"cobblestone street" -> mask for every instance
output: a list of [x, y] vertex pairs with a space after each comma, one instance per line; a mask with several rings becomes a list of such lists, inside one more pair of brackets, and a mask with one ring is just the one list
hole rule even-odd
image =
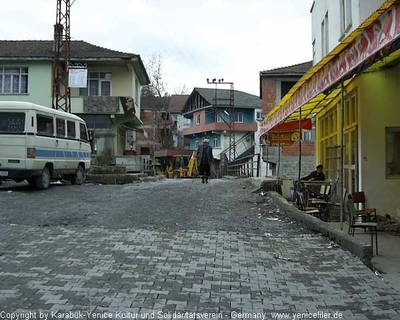
[[234, 179], [213, 180], [207, 185], [191, 180], [169, 180], [158, 182], [118, 186], [87, 185], [83, 186], [57, 185], [44, 192], [34, 190], [27, 186], [3, 185], [0, 189], [1, 212], [0, 217], [0, 319], [30, 318], [65, 319], [95, 319], [99, 318], [126, 319], [144, 316], [158, 318], [201, 318], [205, 316], [242, 319], [294, 319], [307, 316], [317, 319], [400, 319], [400, 292], [376, 276], [357, 258], [330, 243], [326, 238], [308, 231], [289, 219], [264, 197], [251, 192], [252, 188], [246, 180]]

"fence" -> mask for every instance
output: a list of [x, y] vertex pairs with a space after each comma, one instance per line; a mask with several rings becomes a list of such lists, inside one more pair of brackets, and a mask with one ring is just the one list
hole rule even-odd
[[[228, 175], [242, 177], [259, 177], [260, 175], [260, 155], [258, 154], [256, 155], [251, 155], [235, 160], [227, 165], [227, 171]], [[255, 156], [257, 160], [254, 160]]]

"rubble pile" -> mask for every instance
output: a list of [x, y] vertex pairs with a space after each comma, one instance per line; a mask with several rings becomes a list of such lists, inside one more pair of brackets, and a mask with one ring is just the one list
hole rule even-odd
[[378, 222], [377, 229], [384, 232], [394, 235], [399, 235], [400, 237], [400, 221], [394, 219], [387, 215], [385, 216], [378, 215], [377, 218]]

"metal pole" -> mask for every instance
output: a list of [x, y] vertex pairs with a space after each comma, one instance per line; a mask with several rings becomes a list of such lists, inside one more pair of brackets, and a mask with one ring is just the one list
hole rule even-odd
[[344, 175], [343, 169], [344, 163], [343, 154], [344, 154], [343, 150], [344, 144], [344, 93], [345, 95], [344, 88], [344, 84], [342, 80], [341, 83], [341, 126], [340, 131], [341, 135], [340, 140], [340, 190], [340, 227], [342, 231], [343, 229], [344, 201], [343, 196], [344, 198], [344, 193], [343, 191], [344, 187], [344, 183], [343, 179]]
[[267, 168], [266, 177], [270, 176], [269, 175], [269, 141], [268, 132], [266, 135], [266, 154], [267, 152], [266, 157], [267, 157], [266, 164], [266, 170]]
[[277, 177], [279, 177], [280, 173], [280, 167], [281, 151], [281, 133], [279, 124], [280, 125], [278, 122], [278, 160], [277, 173]]
[[300, 110], [299, 129], [299, 164], [298, 179], [298, 183], [300, 182], [301, 176], [301, 171], [302, 153], [302, 109], [300, 106]]
[[155, 157], [156, 139], [156, 114], [154, 109], [153, 112], [153, 158], [152, 165], [153, 175], [155, 175]]

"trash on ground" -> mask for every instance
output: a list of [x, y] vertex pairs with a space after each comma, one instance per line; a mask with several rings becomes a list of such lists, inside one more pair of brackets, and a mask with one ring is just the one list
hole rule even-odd
[[331, 249], [337, 249], [341, 247], [336, 243], [332, 242], [331, 242], [329, 246], [326, 248]]

